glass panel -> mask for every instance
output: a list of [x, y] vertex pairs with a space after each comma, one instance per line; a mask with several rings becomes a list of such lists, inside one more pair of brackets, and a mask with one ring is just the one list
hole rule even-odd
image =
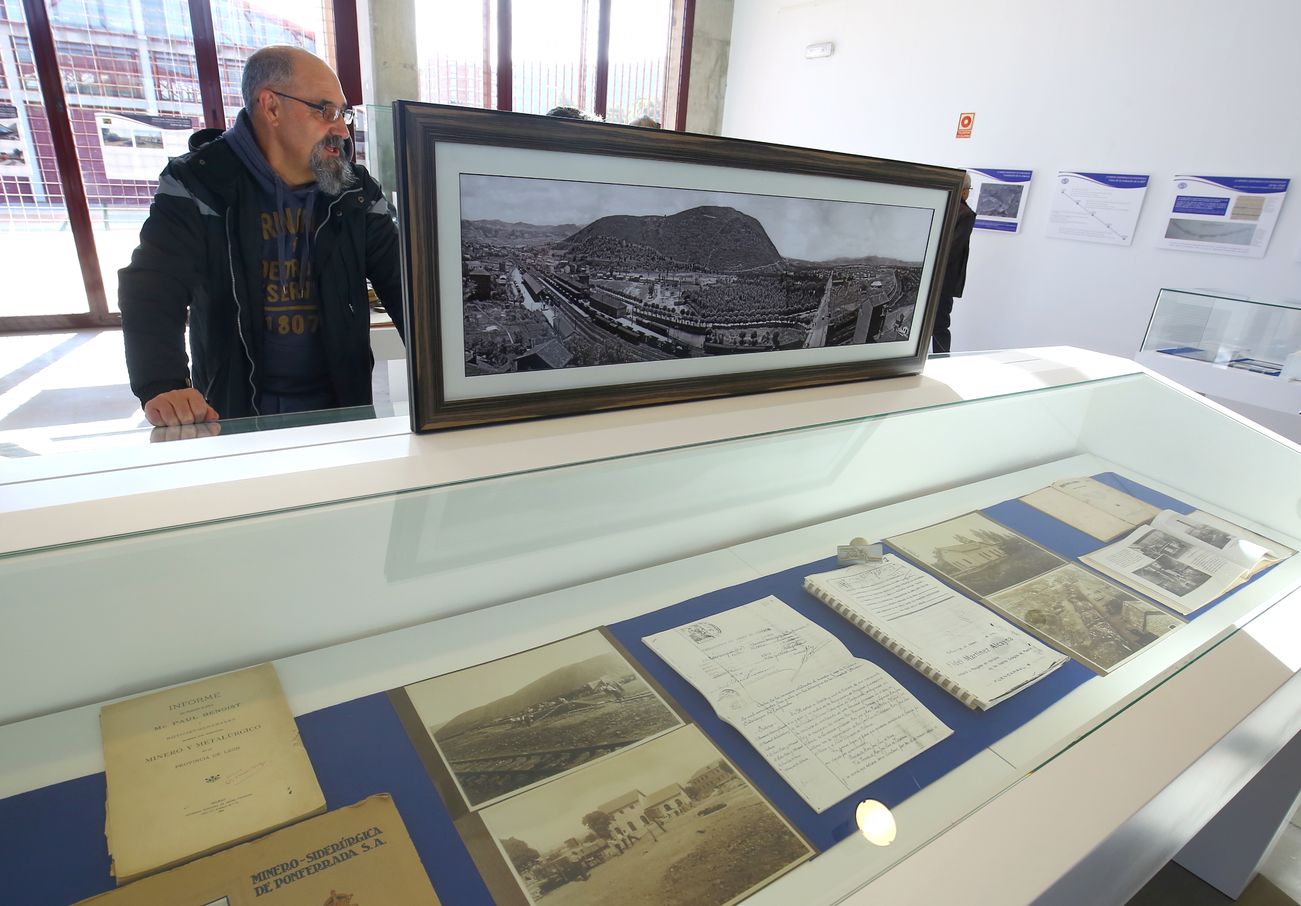
[[288, 3], [252, 3], [247, 0], [212, 0], [211, 8], [217, 50], [225, 116], [228, 124], [232, 124], [243, 105], [241, 83], [245, 61], [254, 50], [272, 44], [285, 44], [303, 48], [319, 56], [337, 70], [332, 6], [328, 0], [298, 0]]
[[[0, 305], [0, 316], [35, 316], [85, 313], [89, 310], [54, 153], [49, 123], [42, 100], [21, 2], [6, 0], [0, 8], [0, 231], [3, 235], [5, 271], [9, 289]], [[40, 268], [20, 267], [17, 262], [43, 262]]]
[[416, 4], [417, 51], [420, 86], [419, 99], [424, 101], [495, 109], [497, 105], [496, 81], [497, 75], [497, 12], [495, 0], [472, 2], [468, 0], [438, 0]]
[[1159, 294], [1153, 316], [1142, 346], [1143, 351], [1152, 350], [1193, 359], [1231, 365], [1243, 362], [1253, 366], [1263, 362], [1272, 364], [1280, 370], [1289, 357], [1301, 351], [1301, 303], [1276, 303], [1197, 292], [1162, 289]]
[[608, 86], [606, 121], [614, 123], [630, 123], [642, 117], [648, 117], [661, 125], [664, 121], [667, 60], [672, 20], [672, 1], [648, 2], [644, 0], [613, 0], [611, 7]]
[[598, 0], [553, 0], [547, 3], [515, 4], [512, 8], [513, 111], [542, 114], [557, 106], [573, 107], [591, 116], [596, 106], [594, 92], [598, 30]]
[[[295, 680], [340, 700], [382, 691], [436, 653], [485, 660], [547, 638], [617, 621], [713, 590], [807, 565], [805, 574], [827, 568], [836, 543], [859, 531], [875, 540], [1010, 500], [1064, 478], [1113, 471], [1198, 508], [1215, 510], [1286, 545], [1301, 546], [1301, 518], [1287, 489], [1301, 453], [1146, 375], [1127, 376], [712, 443], [348, 500], [1, 557], [0, 585], [15, 602], [40, 601], [10, 627], [11, 672], [28, 680], [0, 721], [82, 704], [272, 657], [315, 651], [295, 664]], [[925, 804], [899, 803], [910, 823], [890, 849], [835, 854], [800, 869], [822, 890], [834, 864], [837, 891], [867, 881], [1055, 757], [1301, 586], [1301, 556], [1283, 562], [1105, 676], [1078, 675], [1080, 686], [1007, 736], [979, 744], [976, 756], [918, 794]], [[316, 651], [327, 644], [445, 618], [448, 622], [330, 653]], [[457, 432], [446, 452], [478, 453], [472, 432]], [[1242, 702], [1229, 684], [1215, 715]], [[262, 489], [234, 483], [229, 492], [258, 500]], [[123, 626], [150, 626], [149, 633], [121, 633]], [[757, 585], [729, 593], [735, 605]], [[801, 594], [789, 575], [782, 594]], [[990, 367], [1017, 370], [1021, 358]]]

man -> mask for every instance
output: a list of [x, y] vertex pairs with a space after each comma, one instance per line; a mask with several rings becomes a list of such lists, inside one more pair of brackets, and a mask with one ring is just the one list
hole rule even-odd
[[958, 211], [951, 248], [943, 279], [932, 337], [932, 353], [948, 353], [951, 348], [951, 335], [950, 330], [951, 314], [955, 298], [960, 298], [964, 290], [970, 240], [976, 217], [975, 212], [966, 204], [971, 188], [970, 176], [965, 174], [960, 196], [962, 203]]
[[[272, 46], [257, 50], [247, 61], [242, 84], [244, 107], [231, 130], [195, 133], [189, 154], [171, 161], [165, 170], [130, 264], [119, 273], [119, 300], [131, 387], [155, 426], [191, 425], [228, 418], [370, 404], [372, 400], [367, 278], [402, 333], [398, 235], [379, 184], [347, 159], [351, 114], [334, 71], [318, 58], [296, 47]], [[188, 368], [183, 338], [188, 315], [191, 358]]]

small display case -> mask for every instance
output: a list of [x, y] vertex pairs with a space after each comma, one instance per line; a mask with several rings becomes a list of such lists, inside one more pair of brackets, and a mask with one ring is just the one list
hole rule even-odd
[[1137, 361], [1213, 399], [1296, 441], [1301, 435], [1301, 302], [1271, 302], [1209, 291], [1160, 289]]

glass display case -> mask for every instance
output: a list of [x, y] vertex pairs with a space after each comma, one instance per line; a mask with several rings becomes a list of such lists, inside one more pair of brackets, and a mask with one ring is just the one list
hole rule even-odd
[[1294, 440], [1301, 434], [1301, 422], [1296, 417], [1301, 410], [1301, 302], [1271, 302], [1215, 292], [1161, 289], [1137, 358], [1139, 362], [1227, 405]]
[[[1068, 355], [1005, 353], [951, 357], [916, 377], [422, 436], [366, 438], [257, 454], [257, 469], [237, 469], [240, 455], [63, 480], [47, 489], [12, 487], [0, 569], [7, 618], [0, 686], [0, 820], [32, 830], [0, 852], [0, 867], [24, 903], [66, 903], [108, 888], [97, 708], [106, 701], [260, 662], [275, 662], [331, 809], [390, 791], [444, 903], [492, 902], [383, 692], [604, 627], [819, 853], [750, 896], [754, 904], [918, 901], [1027, 902], [1058, 890], [1087, 862], [1098, 902], [1122, 902], [1268, 763], [1297, 730], [1295, 671], [1301, 666], [1301, 557], [1284, 559], [1101, 675], [1073, 661], [1047, 682], [986, 711], [969, 710], [846, 623], [835, 630], [844, 643], [896, 676], [955, 731], [934, 756], [909, 762], [821, 814], [802, 807], [756, 753], [639, 642], [645, 629], [777, 594], [795, 606], [801, 576], [835, 567], [836, 546], [856, 537], [877, 541], [978, 511], [1072, 560], [1103, 543], [1049, 526], [1019, 499], [1062, 480], [1095, 475], [1166, 506], [1211, 513], [1293, 549], [1301, 548], [1301, 449], [1117, 359], [1087, 368]], [[899, 833], [889, 846], [870, 845], [853, 827], [854, 804], [871, 797], [891, 808]], [[1146, 834], [1103, 867], [1089, 862], [1136, 820]], [[1153, 817], [1160, 794], [1199, 775], [1202, 787], [1194, 798]], [[1285, 715], [1260, 728], [1244, 721], [1273, 707]]]

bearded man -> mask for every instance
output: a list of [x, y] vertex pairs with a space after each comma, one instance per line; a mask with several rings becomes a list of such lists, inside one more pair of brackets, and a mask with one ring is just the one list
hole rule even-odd
[[[130, 264], [119, 272], [119, 300], [131, 386], [152, 425], [196, 425], [221, 419], [364, 405], [372, 403], [367, 278], [402, 333], [398, 234], [380, 185], [360, 166], [349, 163], [351, 110], [334, 72], [322, 60], [299, 48], [269, 45], [249, 56], [242, 80], [244, 106], [230, 130], [203, 130], [190, 139], [191, 152], [167, 164]], [[184, 338], [188, 317], [190, 357], [187, 364]]]

